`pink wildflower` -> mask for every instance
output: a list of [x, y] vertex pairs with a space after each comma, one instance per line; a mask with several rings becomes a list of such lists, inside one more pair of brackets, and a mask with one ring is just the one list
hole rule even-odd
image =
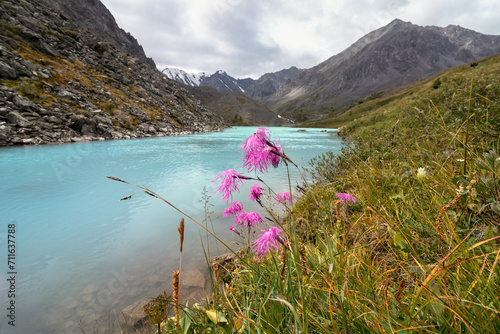
[[357, 199], [353, 196], [350, 195], [346, 193], [338, 193], [337, 192], [336, 197], [341, 200], [346, 204], [350, 202], [355, 203], [357, 202]]
[[221, 185], [215, 190], [215, 194], [216, 193], [222, 192], [222, 200], [227, 203], [232, 196], [232, 192], [235, 190], [238, 190], [238, 186], [243, 183], [243, 180], [247, 178], [233, 170], [230, 169], [225, 171], [218, 174], [214, 180], [214, 182], [222, 179]]
[[282, 150], [280, 145], [275, 145], [276, 149], [277, 150], [271, 150], [270, 161], [274, 168], [276, 168], [278, 167], [280, 162], [281, 162], [281, 157], [284, 156], [284, 152]]
[[248, 227], [248, 230], [249, 229], [254, 226], [263, 221], [259, 213], [255, 212], [242, 212], [237, 216], [235, 220], [235, 224], [240, 226], [243, 227]]
[[277, 202], [284, 205], [292, 203], [291, 202], [291, 197], [289, 192], [284, 192], [282, 193], [278, 193], [276, 197], [274, 198], [278, 201]]
[[271, 141], [268, 133], [268, 129], [263, 127], [259, 127], [256, 131], [255, 134], [260, 138], [263, 140]]
[[262, 187], [258, 184], [253, 184], [250, 191], [250, 200], [259, 200], [262, 194]]
[[230, 230], [238, 235], [238, 236], [243, 237], [241, 233], [239, 231], [235, 230], [233, 226], [229, 226], [229, 230]]
[[279, 248], [278, 242], [283, 244], [284, 242], [280, 235], [283, 231], [274, 226], [264, 231], [262, 235], [252, 243], [255, 247], [251, 250], [258, 256], [261, 257], [265, 257], [270, 250]]
[[282, 148], [272, 143], [271, 144], [267, 128], [259, 127], [254, 134], [248, 137], [240, 149], [244, 151], [243, 166], [249, 170], [247, 171], [266, 172], [270, 164], [271, 164], [276, 168], [281, 160], [280, 152]]
[[234, 201], [231, 206], [230, 206], [224, 210], [224, 214], [223, 215], [224, 217], [228, 217], [232, 215], [236, 215], [241, 211], [243, 210], [243, 204], [241, 203], [242, 202]]

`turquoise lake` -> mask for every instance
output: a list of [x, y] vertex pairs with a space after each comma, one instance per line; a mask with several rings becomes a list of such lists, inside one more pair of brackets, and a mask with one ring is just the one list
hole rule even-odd
[[[119, 333], [123, 310], [131, 311], [142, 300], [171, 290], [171, 274], [179, 265], [179, 236], [177, 230], [182, 215], [161, 201], [143, 193], [137, 193], [130, 200], [119, 201], [140, 189], [105, 177], [113, 176], [151, 189], [201, 223], [205, 221], [209, 210], [208, 227], [235, 249], [239, 247], [237, 236], [228, 230], [231, 220], [221, 216], [226, 205], [214, 191], [218, 184], [212, 181], [217, 173], [230, 169], [252, 176], [242, 168], [240, 145], [255, 131], [256, 127], [237, 127], [217, 133], [117, 141], [94, 142], [59, 145], [0, 148], [0, 233], [2, 261], [0, 276], [1, 314], [0, 333]], [[284, 151], [298, 166], [307, 166], [310, 159], [328, 151], [338, 152], [341, 147], [340, 139], [333, 130], [309, 129], [302, 133], [295, 128], [270, 128], [272, 142], [278, 140]], [[225, 252], [225, 247], [217, 243], [192, 221], [187, 218], [182, 270], [188, 286], [181, 292], [184, 298], [198, 298], [204, 289], [209, 291], [208, 280], [200, 285], [188, 283], [207, 273], [204, 250], [209, 250], [211, 256]], [[277, 192], [288, 191], [288, 178], [285, 165], [259, 176]], [[10, 272], [15, 272], [16, 327], [9, 326], [6, 321]], [[9, 224], [14, 224], [16, 247], [14, 271], [7, 267], [7, 233]], [[244, 202], [245, 211], [263, 211], [248, 200], [248, 190], [254, 182], [248, 181], [232, 199]], [[291, 167], [292, 186], [302, 181], [297, 171]]]

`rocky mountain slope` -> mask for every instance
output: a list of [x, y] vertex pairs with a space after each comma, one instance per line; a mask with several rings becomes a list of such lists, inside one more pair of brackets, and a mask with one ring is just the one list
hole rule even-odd
[[218, 115], [222, 116], [227, 123], [236, 126], [279, 126], [291, 123], [275, 114], [263, 104], [243, 94], [230, 91], [219, 91], [211, 87], [199, 86], [201, 87], [191, 87], [187, 88], [195, 97], [200, 100], [202, 104], [211, 110], [216, 110]]
[[58, 143], [85, 140], [97, 140], [171, 135], [220, 130], [226, 126], [224, 120], [206, 109], [181, 85], [168, 79], [141, 57], [135, 57], [70, 18], [68, 14], [55, 10], [43, 1], [30, 0], [16, 1], [0, 0], [0, 145]]
[[306, 70], [298, 68], [294, 66], [293, 67], [276, 72], [263, 74], [259, 79], [255, 81], [247, 88], [246, 93], [250, 96], [260, 101], [265, 101], [269, 99], [273, 96], [278, 93], [282, 86], [288, 84], [302, 74]]
[[118, 26], [113, 16], [103, 3], [97, 0], [40, 0], [44, 1], [55, 10], [60, 12], [63, 16], [77, 22], [80, 27], [89, 30], [101, 40], [113, 44], [119, 49], [150, 64], [154, 67], [156, 66], [152, 58], [147, 57], [142, 47], [134, 37], [130, 33], [126, 32]]
[[[451, 25], [445, 28], [433, 27], [423, 27], [399, 20], [395, 20], [389, 24], [364, 36], [347, 49], [316, 66], [301, 73], [293, 79], [287, 81], [272, 94], [261, 101], [276, 112], [284, 114], [299, 110], [318, 111], [346, 106], [355, 101], [360, 100], [372, 93], [382, 90], [395, 87], [429, 77], [447, 69], [488, 56], [500, 53], [500, 36], [491, 36], [482, 34], [457, 26]], [[259, 95], [251, 94], [252, 98]], [[251, 87], [247, 90], [252, 91]]]
[[218, 71], [212, 74], [208, 74], [204, 72], [195, 74], [186, 72], [182, 70], [173, 68], [165, 68], [162, 72], [166, 77], [186, 85], [186, 89], [199, 99], [204, 106], [222, 116], [226, 122], [232, 125], [238, 125], [257, 126], [262, 125], [271, 126], [282, 125], [287, 122], [278, 116], [260, 102], [249, 97], [246, 93], [246, 89], [254, 84], [255, 80], [250, 78], [242, 79], [235, 79], [223, 71]]
[[[491, 36], [453, 25], [443, 28], [432, 26], [423, 27], [396, 19], [391, 23], [364, 36], [344, 51], [309, 69], [300, 69], [293, 67], [278, 72], [265, 74], [257, 80], [247, 79], [244, 93], [250, 97], [261, 102], [275, 113], [299, 122], [323, 118], [331, 114], [334, 109], [338, 114], [345, 107], [370, 95], [379, 91], [404, 85], [430, 77], [444, 70], [488, 56], [500, 53], [500, 36]], [[239, 86], [221, 85], [220, 80], [202, 81], [208, 76], [204, 74], [199, 79], [198, 86], [210, 86], [220, 90], [240, 91]], [[173, 79], [188, 78], [187, 72]], [[231, 81], [241, 85], [237, 79], [229, 77]], [[211, 84], [216, 81], [219, 85]]]

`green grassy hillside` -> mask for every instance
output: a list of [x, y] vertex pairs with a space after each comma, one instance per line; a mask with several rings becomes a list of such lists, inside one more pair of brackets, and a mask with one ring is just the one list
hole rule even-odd
[[[163, 331], [178, 329], [186, 333], [205, 332], [234, 333], [500, 333], [500, 180], [500, 81], [500, 55], [480, 60], [477, 65], [456, 68], [392, 96], [373, 96], [331, 122], [344, 125], [343, 134], [348, 138], [340, 154], [328, 153], [312, 161], [310, 170], [316, 182], [292, 191], [292, 197], [301, 197], [290, 205], [274, 204], [273, 194], [261, 202], [271, 225], [282, 230], [279, 237], [263, 234], [256, 242], [248, 226], [248, 238], [239, 241], [241, 249], [231, 266], [213, 266], [213, 298], [207, 304], [179, 310], [178, 326], [173, 318], [164, 323]], [[258, 257], [254, 254], [256, 247], [266, 247], [265, 256]]]
[[[431, 100], [434, 104], [444, 102], [443, 99], [449, 99], [448, 103], [453, 103], [452, 99], [456, 98], [468, 88], [466, 84], [470, 79], [470, 65], [465, 65], [443, 72], [438, 75], [415, 84], [386, 91], [374, 93], [358, 103], [339, 116], [324, 119], [319, 121], [302, 124], [303, 127], [327, 127], [336, 128], [350, 124], [351, 127], [366, 127], [370, 128], [375, 126], [380, 128], [382, 119], [388, 125], [393, 121], [399, 118], [402, 113], [407, 113], [406, 109], [415, 105], [429, 104]], [[499, 54], [480, 60], [477, 69], [477, 73], [480, 79], [485, 76], [490, 77], [495, 81], [495, 75], [498, 79], [500, 68]]]

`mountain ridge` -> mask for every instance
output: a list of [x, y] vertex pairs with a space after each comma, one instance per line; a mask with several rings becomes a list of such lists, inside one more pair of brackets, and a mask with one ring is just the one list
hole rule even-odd
[[55, 10], [60, 12], [65, 17], [70, 19], [75, 22], [78, 22], [78, 25], [89, 30], [100, 39], [112, 43], [118, 48], [131, 55], [139, 58], [155, 68], [156, 66], [154, 60], [146, 55], [142, 46], [138, 43], [137, 39], [128, 32], [119, 27], [113, 15], [101, 1], [97, 0], [42, 0]]
[[175, 68], [166, 68], [161, 71], [168, 78], [193, 87], [198, 87], [203, 86], [215, 88], [219, 91], [242, 93], [244, 94], [249, 85], [253, 83], [253, 79], [249, 78], [237, 79], [229, 75], [224, 70], [219, 70], [211, 74], [206, 72], [193, 73], [189, 73], [183, 70]]
[[278, 114], [299, 120], [310, 117], [317, 118], [325, 117], [333, 111], [341, 109], [373, 93], [413, 82], [430, 77], [444, 70], [495, 54], [500, 52], [500, 36], [485, 35], [466, 28], [451, 24], [443, 28], [435, 26], [420, 26], [396, 18], [390, 23], [363, 36], [343, 51], [308, 69], [299, 69], [294, 67], [271, 73], [266, 73], [246, 87], [245, 94], [258, 101]]
[[[490, 55], [500, 52], [500, 37], [484, 35], [471, 30], [451, 25], [445, 28], [433, 27], [423, 27], [396, 19], [387, 25], [372, 32], [361, 38], [344, 51], [307, 70], [295, 79], [280, 87], [279, 91], [262, 102], [273, 110], [284, 113], [303, 108], [313, 111], [320, 111], [326, 108], [339, 108], [361, 99], [374, 92], [402, 85], [432, 76], [444, 70]], [[475, 43], [475, 38], [482, 41]], [[452, 39], [448, 36], [453, 32]]]
[[276, 126], [290, 123], [286, 120], [281, 118], [259, 101], [249, 96], [245, 90], [255, 82], [252, 78], [240, 79], [236, 79], [227, 74], [225, 71], [219, 70], [212, 74], [204, 72], [196, 73], [188, 73], [182, 70], [174, 68], [165, 68], [162, 72], [166, 77], [185, 85], [187, 90], [200, 100], [202, 104], [222, 117], [227, 123], [233, 125]]

